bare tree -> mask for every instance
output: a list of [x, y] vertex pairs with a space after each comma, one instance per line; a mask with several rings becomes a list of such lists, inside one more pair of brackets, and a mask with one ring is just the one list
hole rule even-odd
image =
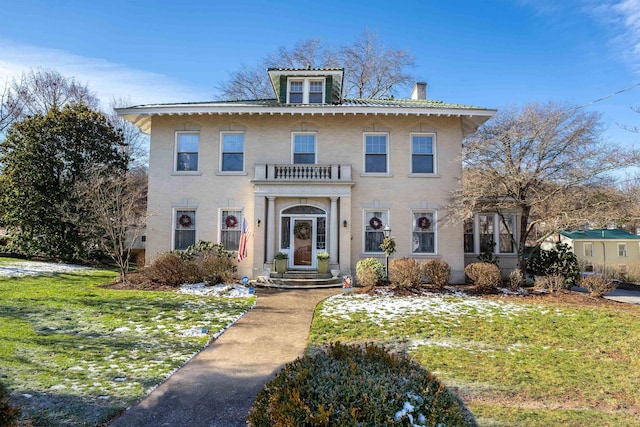
[[[613, 182], [612, 176], [607, 173], [638, 162], [639, 154], [602, 141], [599, 115], [576, 108], [565, 108], [553, 103], [541, 104], [530, 104], [523, 107], [503, 110], [463, 142], [463, 184], [454, 197], [454, 203], [449, 207], [453, 218], [469, 218], [474, 211], [493, 210], [502, 216], [502, 223], [516, 239], [517, 252], [521, 270], [526, 270], [525, 245], [534, 232], [538, 232], [536, 246], [549, 235], [567, 227], [582, 225], [609, 210], [615, 199], [602, 194], [606, 182]], [[516, 210], [521, 214], [520, 230], [511, 230], [505, 215]]]
[[99, 248], [115, 262], [120, 271], [120, 281], [125, 282], [127, 273], [129, 269], [131, 251], [137, 239], [143, 231], [146, 221], [151, 214], [146, 209], [147, 175], [145, 169], [133, 169], [116, 178], [105, 177], [99, 170], [95, 170], [94, 179], [85, 182], [78, 186], [77, 190], [80, 196], [84, 199], [93, 214], [91, 220], [83, 225], [91, 230], [89, 234], [101, 236], [96, 242]]
[[145, 134], [141, 132], [139, 128], [121, 117], [115, 112], [115, 108], [130, 106], [132, 104], [129, 98], [113, 98], [110, 103], [109, 110], [105, 115], [109, 123], [115, 128], [120, 130], [123, 134], [125, 145], [124, 147], [129, 158], [129, 165], [130, 169], [135, 169], [144, 167], [148, 162], [148, 138]]
[[297, 43], [291, 48], [280, 47], [276, 52], [269, 54], [255, 66], [243, 66], [241, 70], [231, 72], [230, 78], [218, 84], [217, 88], [223, 97], [232, 100], [273, 98], [273, 89], [266, 73], [267, 68], [314, 68], [337, 67], [345, 68], [343, 95], [347, 97], [366, 98], [375, 98], [394, 95], [396, 90], [411, 83], [413, 78], [406, 70], [414, 65], [414, 58], [405, 50], [388, 48], [381, 43], [376, 32], [366, 30], [351, 44], [336, 48], [327, 45], [317, 38], [305, 40]]

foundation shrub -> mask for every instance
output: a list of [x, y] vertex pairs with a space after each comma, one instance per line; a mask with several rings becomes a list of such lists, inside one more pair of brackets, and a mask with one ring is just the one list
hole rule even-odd
[[601, 297], [605, 294], [610, 292], [616, 289], [617, 285], [613, 282], [607, 278], [597, 274], [594, 274], [583, 277], [579, 280], [579, 286], [580, 286], [589, 290], [591, 296], [597, 297]]
[[442, 289], [444, 286], [448, 285], [450, 277], [450, 266], [444, 261], [440, 259], [431, 259], [426, 261], [422, 265], [422, 270], [429, 283]]
[[[288, 426], [350, 426], [414, 425], [410, 417], [420, 425], [431, 426], [443, 425], [456, 426], [472, 426], [458, 398], [450, 392], [430, 373], [405, 355], [389, 353], [382, 348], [371, 344], [360, 346], [335, 343], [314, 354], [302, 357], [288, 364], [259, 392], [248, 418], [249, 425], [255, 427]], [[408, 411], [404, 402], [408, 402], [414, 407]]]
[[356, 267], [356, 277], [360, 285], [366, 288], [372, 288], [382, 281], [385, 276], [385, 268], [380, 261], [375, 258], [367, 258], [357, 262]]
[[521, 270], [520, 269], [516, 269], [509, 274], [509, 289], [512, 290], [517, 290], [523, 282], [524, 281], [524, 277]]
[[465, 267], [465, 273], [475, 286], [479, 288], [488, 290], [497, 288], [501, 282], [501, 273], [499, 267], [493, 263], [481, 262], [471, 263]]
[[397, 259], [393, 259], [390, 263], [389, 268], [389, 280], [393, 286], [402, 287], [408, 287], [419, 286], [421, 283], [421, 277], [422, 271], [420, 266], [413, 258], [401, 258]]
[[20, 413], [20, 409], [16, 407], [9, 404], [9, 393], [4, 384], [0, 382], [0, 426], [6, 427], [10, 427], [17, 426], [17, 419]]
[[212, 285], [219, 283], [228, 283], [232, 281], [234, 273], [237, 269], [231, 256], [231, 254], [225, 255], [223, 254], [219, 255], [209, 255], [204, 258], [201, 265], [204, 280], [208, 281]]
[[150, 265], [145, 270], [145, 274], [151, 281], [170, 286], [176, 287], [184, 283], [184, 262], [178, 254], [172, 253], [162, 253], [153, 259]]
[[560, 274], [553, 274], [546, 276], [537, 276], [535, 279], [534, 286], [536, 289], [540, 289], [555, 292], [566, 288], [565, 280], [565, 276]]

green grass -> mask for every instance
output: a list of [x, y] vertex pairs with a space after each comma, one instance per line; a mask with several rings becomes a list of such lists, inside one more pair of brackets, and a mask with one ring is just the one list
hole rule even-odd
[[327, 300], [317, 309], [310, 335], [310, 346], [333, 341], [352, 342], [375, 341], [408, 353], [458, 393], [475, 416], [479, 425], [514, 426], [621, 426], [640, 426], [640, 306], [618, 305], [533, 304], [522, 298], [509, 301], [459, 297], [427, 297], [413, 298], [365, 297], [354, 295]]
[[0, 278], [0, 379], [11, 390], [12, 402], [22, 406], [23, 417], [28, 418], [36, 425], [96, 425], [144, 397], [149, 391], [190, 358], [208, 342], [210, 335], [202, 334], [202, 329], [215, 333], [238, 318], [252, 306], [255, 298], [232, 298], [206, 297], [165, 292], [108, 290], [95, 285], [111, 281], [116, 274], [103, 270], [93, 270], [83, 273], [14, 278]]

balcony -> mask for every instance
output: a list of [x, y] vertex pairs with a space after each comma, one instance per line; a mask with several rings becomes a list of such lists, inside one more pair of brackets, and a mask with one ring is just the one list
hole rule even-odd
[[329, 165], [311, 164], [256, 164], [255, 169], [255, 181], [284, 182], [340, 182], [351, 181], [351, 165], [341, 165], [333, 164]]

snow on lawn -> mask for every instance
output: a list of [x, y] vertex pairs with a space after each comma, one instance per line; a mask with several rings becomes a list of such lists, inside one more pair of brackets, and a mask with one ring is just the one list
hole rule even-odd
[[33, 276], [49, 273], [68, 273], [86, 270], [90, 270], [90, 268], [76, 265], [49, 263], [45, 262], [23, 261], [18, 262], [2, 263], [0, 265], [0, 277], [10, 277]]
[[352, 316], [362, 317], [381, 326], [384, 322], [398, 320], [406, 316], [423, 314], [436, 317], [439, 323], [447, 320], [455, 323], [460, 316], [480, 316], [484, 317], [501, 316], [510, 318], [534, 310], [541, 312], [546, 311], [540, 307], [516, 304], [498, 300], [493, 300], [467, 296], [451, 296], [436, 294], [429, 294], [418, 297], [398, 297], [359, 295], [343, 295], [333, 296], [325, 301], [320, 312], [321, 316], [333, 319], [336, 323], [346, 320], [353, 320]]

